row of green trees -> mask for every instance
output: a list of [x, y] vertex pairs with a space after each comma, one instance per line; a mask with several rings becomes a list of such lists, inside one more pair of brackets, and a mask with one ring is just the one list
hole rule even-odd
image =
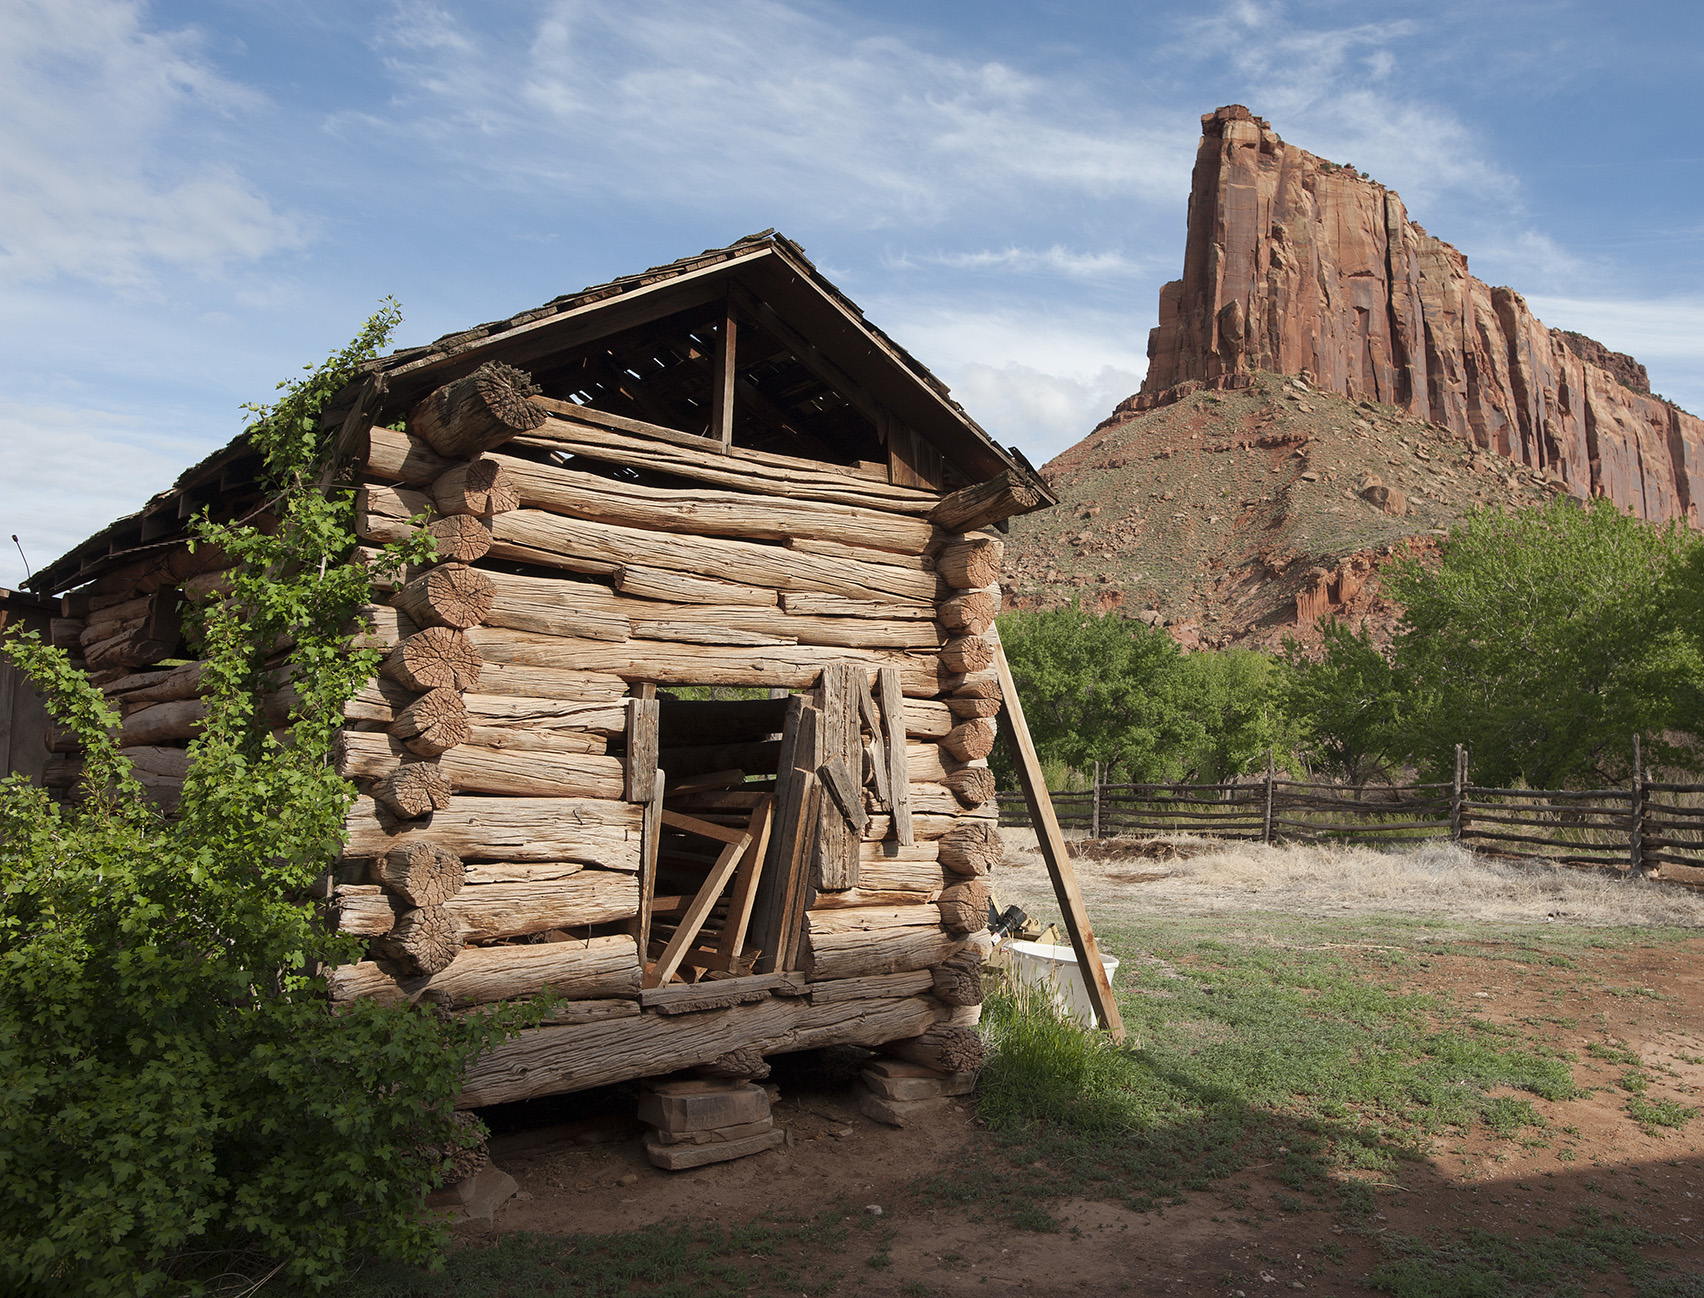
[[1384, 582], [1405, 613], [1389, 647], [1376, 647], [1367, 633], [1336, 622], [1324, 627], [1324, 653], [1309, 657], [1292, 641], [1280, 657], [1243, 649], [1183, 654], [1165, 632], [1112, 614], [1096, 616], [1077, 608], [1003, 614], [999, 626], [1040, 753], [1055, 769], [1086, 772], [1096, 763], [1125, 780], [1214, 782], [1263, 768], [1269, 748], [1281, 766], [1359, 783], [1414, 769], [1427, 778], [1449, 778], [1456, 744], [1469, 747], [1476, 783], [1558, 788], [1627, 778], [1632, 735], [1644, 735], [1647, 763], [1697, 771], [1704, 732], [1704, 542], [1682, 527], [1654, 528], [1601, 503], [1587, 508], [1565, 497], [1539, 510], [1480, 514], [1451, 532], [1435, 562], [1407, 561], [1386, 568]]

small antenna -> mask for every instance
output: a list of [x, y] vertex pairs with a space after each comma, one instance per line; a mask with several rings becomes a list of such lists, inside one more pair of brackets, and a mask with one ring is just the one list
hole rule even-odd
[[26, 581], [32, 574], [31, 567], [23, 550], [18, 535], [14, 533], [11, 537], [24, 563], [26, 570]]

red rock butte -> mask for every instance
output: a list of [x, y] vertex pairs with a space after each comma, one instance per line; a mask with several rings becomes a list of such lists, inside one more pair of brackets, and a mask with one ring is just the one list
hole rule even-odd
[[1398, 194], [1354, 171], [1289, 145], [1245, 107], [1232, 104], [1205, 116], [1192, 185], [1183, 279], [1165, 284], [1148, 352], [1151, 363], [1140, 393], [1121, 404], [1115, 418], [1169, 403], [1196, 389], [1246, 387], [1254, 370], [1299, 375], [1349, 398], [1390, 403], [1552, 478], [1580, 499], [1602, 496], [1652, 522], [1683, 518], [1695, 528], [1704, 491], [1704, 422], [1651, 394], [1643, 365], [1580, 335], [1544, 326], [1514, 289], [1488, 286], [1469, 272], [1466, 256], [1410, 220]]

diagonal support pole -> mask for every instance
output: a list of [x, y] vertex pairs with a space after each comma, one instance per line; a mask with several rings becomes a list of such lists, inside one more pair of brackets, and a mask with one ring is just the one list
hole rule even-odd
[[1008, 663], [996, 628], [990, 628], [987, 637], [993, 641], [994, 661], [1004, 705], [999, 715], [1002, 730], [1011, 748], [1026, 801], [1087, 992], [1098, 1021], [1116, 1042], [1124, 1041], [1125, 1032], [1062, 833], [1059, 826]]

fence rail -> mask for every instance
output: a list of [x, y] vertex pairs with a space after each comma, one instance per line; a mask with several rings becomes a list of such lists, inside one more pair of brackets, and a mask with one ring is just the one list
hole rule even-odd
[[[1567, 864], [1622, 868], [1636, 874], [1658, 874], [1664, 866], [1704, 870], [1704, 784], [1663, 783], [1650, 780], [1640, 764], [1639, 743], [1634, 740], [1634, 773], [1627, 788], [1574, 790], [1513, 789], [1469, 784], [1466, 751], [1458, 747], [1453, 782], [1353, 787], [1280, 778], [1269, 765], [1263, 778], [1220, 784], [1114, 784], [1101, 782], [1098, 767], [1091, 789], [1050, 794], [1062, 828], [1087, 830], [1094, 837], [1191, 832], [1244, 841], [1320, 841], [1413, 842], [1434, 839], [1455, 841], [1506, 857], [1552, 859]], [[1002, 819], [1011, 824], [1030, 824], [1021, 794], [998, 793]]]

